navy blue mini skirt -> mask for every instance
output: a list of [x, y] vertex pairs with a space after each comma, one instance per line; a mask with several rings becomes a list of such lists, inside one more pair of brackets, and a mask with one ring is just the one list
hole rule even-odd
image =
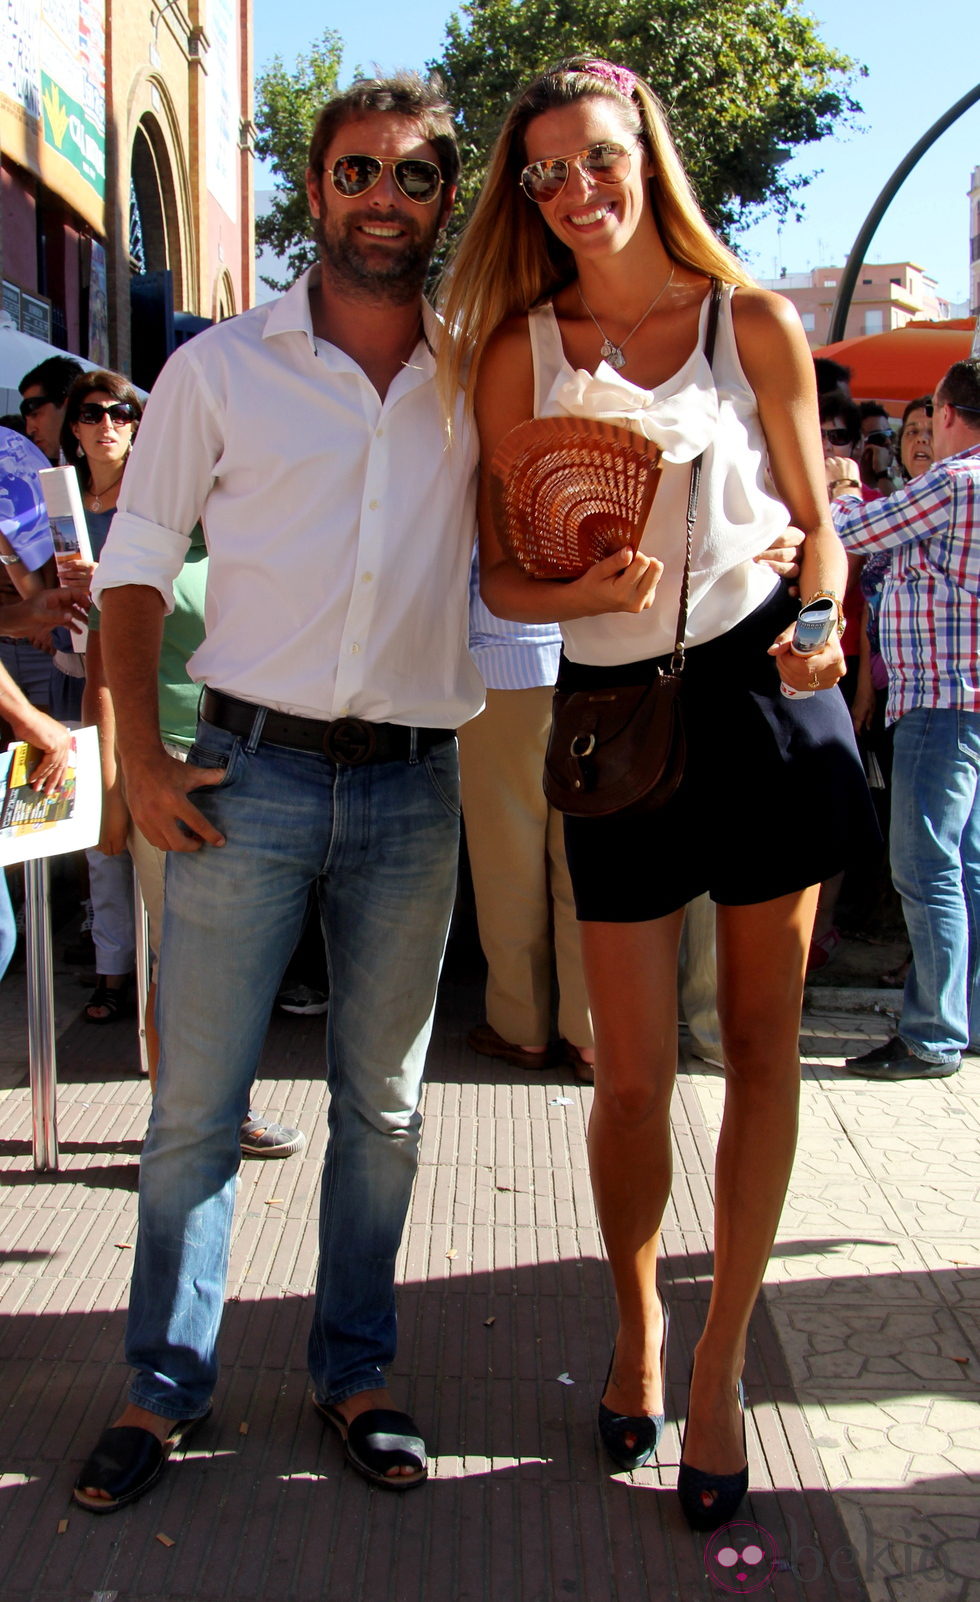
[[[799, 605], [781, 583], [759, 608], [725, 635], [687, 650], [680, 698], [687, 744], [685, 772], [674, 797], [658, 810], [587, 819], [565, 817], [565, 844], [579, 920], [633, 923], [665, 916], [707, 891], [718, 904], [745, 905], [764, 902], [824, 881], [881, 847], [881, 838], [847, 708], [837, 687], [801, 700], [782, 696], [775, 661], [766, 654], [775, 637], [795, 618]], [[667, 669], [669, 656], [607, 668], [570, 662], [561, 658], [558, 688], [572, 690], [649, 682], [657, 668]]]

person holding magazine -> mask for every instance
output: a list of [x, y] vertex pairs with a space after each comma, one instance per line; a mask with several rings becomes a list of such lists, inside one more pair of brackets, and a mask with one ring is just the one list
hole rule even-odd
[[[61, 435], [63, 455], [75, 465], [93, 557], [97, 563], [114, 517], [123, 476], [144, 408], [137, 392], [123, 375], [107, 370], [93, 370], [78, 376], [68, 393]], [[126, 812], [111, 741], [101, 740], [105, 811], [99, 845], [87, 852], [93, 916], [92, 936], [96, 951], [97, 983], [82, 1013], [87, 1023], [103, 1025], [116, 1021], [124, 1011], [135, 963], [134, 925], [132, 897], [132, 862], [126, 847]], [[76, 655], [68, 667], [85, 673], [85, 657]]]
[[[778, 1224], [796, 1145], [802, 982], [818, 887], [875, 836], [872, 810], [838, 682], [844, 670], [837, 632], [806, 660], [790, 650], [798, 604], [760, 555], [793, 524], [803, 529], [800, 598], [830, 597], [839, 622], [847, 562], [828, 518], [811, 354], [792, 305], [758, 288], [701, 216], [652, 90], [625, 67], [575, 57], [538, 76], [512, 103], [450, 275], [443, 306], [457, 344], [442, 373], [446, 397], [465, 380], [481, 435], [481, 592], [491, 612], [511, 620], [562, 623], [561, 691], [648, 684], [671, 664], [678, 620], [693, 462], [701, 459], [680, 698], [688, 754], [678, 789], [659, 809], [565, 818], [565, 835], [596, 1035], [595, 1097], [589, 1135], [593, 1187], [614, 1281], [620, 1326], [599, 1408], [599, 1434], [618, 1468], [633, 1469], [653, 1456], [663, 1427], [668, 1312], [656, 1292], [657, 1249], [671, 1182], [669, 1108], [676, 1067], [676, 958], [684, 905], [707, 890], [715, 902], [726, 1103], [717, 1155], [713, 1290], [692, 1370], [678, 1493], [692, 1527], [714, 1529], [731, 1518], [748, 1485], [741, 1377], [749, 1322]], [[490, 505], [493, 459], [510, 432], [530, 419], [559, 417], [627, 425], [641, 446], [661, 451], [659, 486], [637, 550], [617, 549], [569, 582], [531, 577], [505, 549]]]

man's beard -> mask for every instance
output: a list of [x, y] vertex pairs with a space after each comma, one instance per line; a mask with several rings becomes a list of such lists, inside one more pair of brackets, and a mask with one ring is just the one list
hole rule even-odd
[[[313, 219], [315, 238], [325, 279], [333, 288], [354, 297], [396, 305], [409, 304], [419, 296], [424, 286], [438, 229], [436, 224], [430, 231], [430, 236], [409, 232], [398, 248], [385, 251], [380, 248], [370, 257], [357, 240], [354, 230], [365, 218], [352, 215], [335, 222], [328, 233], [322, 214]], [[371, 221], [386, 221], [372, 215]]]

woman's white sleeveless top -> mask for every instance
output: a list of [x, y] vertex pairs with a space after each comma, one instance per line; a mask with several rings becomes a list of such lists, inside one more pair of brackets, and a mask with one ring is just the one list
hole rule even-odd
[[664, 569], [651, 609], [640, 614], [611, 614], [562, 623], [565, 653], [571, 660], [610, 666], [665, 654], [673, 649], [685, 548], [686, 515], [691, 459], [704, 452], [691, 570], [689, 619], [685, 642], [688, 646], [719, 637], [757, 608], [778, 582], [770, 567], [752, 561], [789, 526], [789, 514], [769, 483], [767, 449], [754, 395], [739, 362], [732, 320], [732, 286], [726, 286], [721, 302], [713, 363], [709, 367], [703, 347], [709, 295], [702, 306], [698, 345], [678, 372], [651, 391], [638, 388], [602, 360], [594, 374], [572, 368], [565, 356], [557, 321], [550, 302], [529, 314], [537, 416], [570, 415], [608, 421], [640, 432], [662, 448], [664, 471], [641, 542], [641, 550], [662, 560]]

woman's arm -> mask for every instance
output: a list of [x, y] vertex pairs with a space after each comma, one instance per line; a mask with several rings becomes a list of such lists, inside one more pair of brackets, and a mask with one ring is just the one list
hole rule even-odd
[[125, 849], [128, 835], [129, 815], [117, 759], [115, 740], [115, 714], [111, 695], [104, 675], [100, 629], [90, 629], [87, 643], [82, 710], [83, 723], [96, 725], [98, 732], [103, 784], [103, 810], [98, 849], [106, 855], [117, 855]]
[[490, 465], [499, 443], [510, 430], [533, 416], [533, 371], [527, 319], [514, 317], [495, 332], [482, 358], [476, 384], [475, 405], [481, 452], [479, 504], [481, 596], [492, 613], [501, 618], [532, 623], [570, 620], [607, 612], [639, 612], [650, 607], [663, 564], [657, 560], [626, 549], [602, 560], [576, 581], [562, 583], [529, 577], [505, 552], [497, 535], [490, 508]]
[[[804, 531], [799, 590], [803, 603], [820, 591], [831, 592], [842, 601], [847, 581], [847, 558], [830, 518], [818, 419], [813, 360], [795, 308], [781, 296], [757, 289], [739, 289], [733, 299], [733, 318], [738, 349], [744, 372], [756, 396], [776, 488], [787, 507], [792, 523]], [[806, 689], [809, 675], [837, 665], [839, 677], [844, 663], [836, 633], [821, 651], [805, 659], [793, 657], [787, 648], [792, 629], [780, 636], [776, 653], [780, 674], [793, 688]], [[823, 687], [827, 687], [830, 675], [825, 674]]]

